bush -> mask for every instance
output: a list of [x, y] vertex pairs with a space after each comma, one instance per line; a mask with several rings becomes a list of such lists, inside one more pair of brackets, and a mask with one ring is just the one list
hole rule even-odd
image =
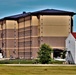
[[33, 60], [33, 64], [38, 64], [39, 63], [39, 59], [37, 58]]
[[1, 59], [0, 64], [33, 64], [33, 61], [31, 60], [20, 59], [17, 59], [13, 60], [2, 60]]
[[42, 44], [38, 53], [39, 62], [42, 64], [49, 64], [49, 63], [51, 60], [51, 54], [52, 48], [49, 47], [51, 46], [44, 44]]

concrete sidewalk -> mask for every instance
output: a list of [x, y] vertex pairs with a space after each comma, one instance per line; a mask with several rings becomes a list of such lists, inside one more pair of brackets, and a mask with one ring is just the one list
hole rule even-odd
[[76, 65], [66, 64], [5, 64], [3, 65], [12, 66], [76, 66]]

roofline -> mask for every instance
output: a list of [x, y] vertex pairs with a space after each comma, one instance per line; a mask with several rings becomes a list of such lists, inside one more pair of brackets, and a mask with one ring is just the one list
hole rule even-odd
[[59, 12], [44, 12], [47, 10], [49, 11], [50, 9], [43, 9], [45, 10], [41, 10], [30, 13], [33, 15], [71, 15], [72, 16], [76, 14], [76, 13], [68, 11], [60, 10], [55, 9], [51, 9], [52, 10], [61, 11]]
[[23, 18], [31, 15], [29, 13], [28, 15], [19, 17], [19, 18], [17, 18], [5, 17], [1, 19], [0, 20], [0, 21], [7, 20], [18, 20], [20, 18]]
[[71, 16], [76, 15], [75, 13], [72, 14], [68, 13], [70, 14], [66, 13], [33, 13], [31, 14], [36, 16], [37, 15], [70, 15]]
[[5, 17], [1, 19], [0, 20], [0, 21], [7, 20], [19, 20], [17, 19], [22, 18], [29, 16], [33, 16], [44, 15], [70, 15], [71, 16], [76, 15], [76, 13], [70, 14], [66, 13], [68, 14], [63, 14], [59, 13], [55, 14], [57, 13], [53, 13], [49, 14], [51, 13], [47, 14], [49, 13], [44, 14], [46, 13], [40, 14], [39, 12], [38, 14], [32, 13], [28, 14], [30, 15], [19, 17], [19, 18], [15, 18]]
[[[0, 18], [0, 21], [7, 20], [19, 20], [17, 19], [25, 17], [29, 16], [33, 16], [44, 15], [70, 15], [71, 16], [76, 15], [76, 13], [67, 11], [60, 10], [64, 12], [45, 12], [45, 10], [39, 10], [41, 11], [29, 12], [31, 13], [26, 13], [26, 15], [18, 17], [12, 17], [15, 16], [15, 15], [2, 18], [1, 20]], [[48, 10], [50, 9], [45, 9]], [[54, 10], [53, 8], [52, 10]]]

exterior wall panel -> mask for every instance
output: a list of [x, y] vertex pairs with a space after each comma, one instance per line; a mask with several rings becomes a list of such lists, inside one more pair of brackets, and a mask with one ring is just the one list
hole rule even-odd
[[2, 25], [0, 23], [0, 32], [2, 29]]
[[64, 36], [67, 37], [68, 36], [70, 32], [69, 29], [69, 25], [67, 26], [43, 26], [43, 29], [41, 31], [41, 36], [52, 36], [59, 37], [57, 36], [64, 37]]
[[[6, 29], [6, 38], [14, 38], [15, 34], [14, 29]], [[5, 34], [5, 33], [4, 32], [4, 34]]]
[[19, 28], [24, 28], [24, 20], [23, 22], [19, 22]]
[[6, 54], [8, 58], [18, 58], [18, 53], [17, 49], [13, 50], [15, 49], [6, 49]]
[[38, 36], [38, 26], [32, 26], [31, 29], [32, 31], [31, 36]]
[[0, 48], [2, 48], [2, 40], [0, 40]]
[[39, 57], [38, 56], [37, 52], [39, 51], [39, 48], [32, 48], [32, 59]]
[[14, 28], [18, 29], [18, 26], [17, 21], [11, 20], [6, 20], [6, 29], [14, 29]]
[[68, 36], [71, 31], [71, 17], [69, 16], [48, 16], [44, 15], [46, 16], [40, 16], [40, 29], [41, 33], [40, 31], [40, 36]]
[[39, 47], [38, 38], [39, 37], [33, 37], [31, 38], [32, 42], [32, 45], [30, 46], [35, 47]]
[[9, 48], [14, 48], [14, 43], [15, 45], [14, 40], [15, 39], [7, 39], [6, 42], [6, 47]]
[[38, 26], [38, 20], [37, 16], [32, 16], [32, 20], [31, 25], [34, 26]]
[[26, 20], [28, 21], [25, 21], [25, 27], [31, 26], [30, 25], [30, 20]]
[[41, 44], [45, 43], [49, 45], [51, 45], [49, 46], [53, 48], [64, 49], [65, 45], [65, 43], [66, 37], [41, 37], [40, 40]]

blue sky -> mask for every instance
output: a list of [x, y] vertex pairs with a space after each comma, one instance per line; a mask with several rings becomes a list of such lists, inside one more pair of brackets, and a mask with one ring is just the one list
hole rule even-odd
[[[16, 14], [21, 13], [24, 11], [28, 12], [33, 11], [44, 9], [47, 9], [45, 8], [50, 9], [59, 9], [63, 10], [72, 11], [76, 13], [76, 0], [0, 0], [0, 18], [4, 18], [3, 17]], [[75, 32], [76, 30], [76, 16], [74, 16], [74, 28], [73, 28]]]

